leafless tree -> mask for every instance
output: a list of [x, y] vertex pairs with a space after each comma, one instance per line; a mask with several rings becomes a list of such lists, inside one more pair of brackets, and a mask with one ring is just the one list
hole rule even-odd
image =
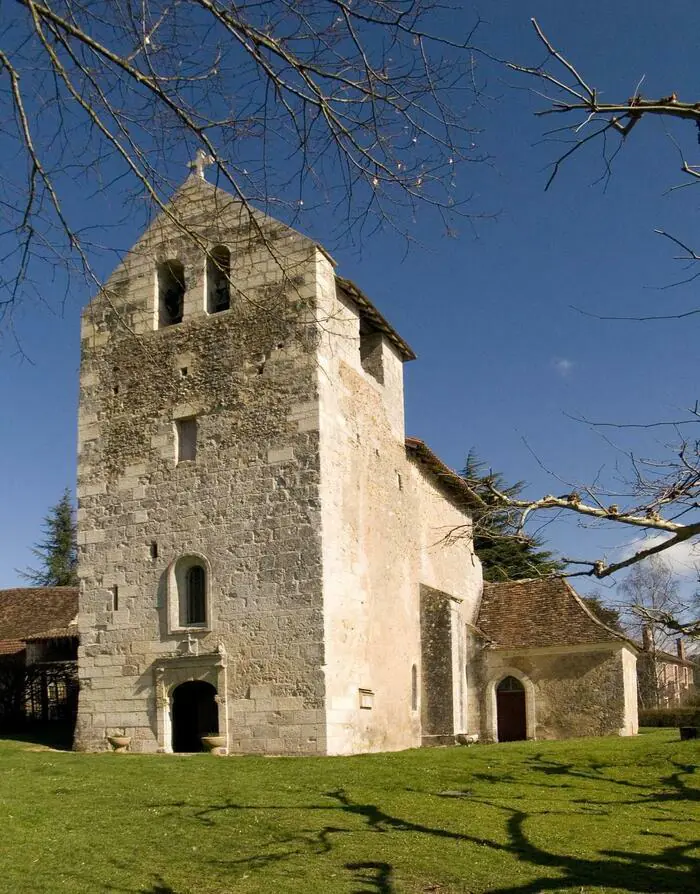
[[673, 643], [665, 622], [666, 618], [681, 619], [688, 607], [681, 598], [679, 580], [669, 563], [661, 556], [654, 556], [635, 565], [617, 588], [625, 618], [626, 626], [637, 640], [643, 641], [645, 629], [650, 636], [655, 650], [673, 648]]
[[31, 294], [45, 302], [47, 273], [71, 268], [98, 284], [93, 256], [109, 238], [102, 205], [97, 220], [87, 212], [95, 196], [109, 194], [115, 215], [144, 215], [144, 200], [161, 212], [186, 161], [196, 157], [213, 164], [213, 178], [249, 207], [280, 210], [288, 223], [298, 221], [302, 208], [324, 203], [334, 208], [338, 238], [368, 234], [380, 225], [406, 233], [416, 208], [428, 205], [448, 227], [455, 215], [472, 213], [459, 199], [455, 171], [461, 163], [485, 160], [476, 143], [469, 110], [478, 97], [473, 34], [438, 33], [444, 9], [432, 0], [56, 0], [15, 0], [4, 5], [0, 29], [0, 122], [3, 157], [0, 210], [0, 312], [6, 312]]
[[[600, 484], [563, 483], [566, 492], [531, 500], [515, 498], [496, 487], [494, 480], [484, 479], [474, 489], [473, 498], [486, 512], [498, 510], [517, 516], [517, 535], [526, 538], [526, 525], [543, 513], [575, 513], [586, 523], [613, 523], [637, 533], [619, 559], [608, 561], [601, 557], [588, 559], [566, 558], [568, 576], [586, 575], [601, 579], [633, 566], [633, 581], [641, 572], [635, 571], [641, 561], [648, 563], [674, 546], [696, 540], [700, 534], [700, 439], [692, 435], [700, 424], [700, 410], [696, 404], [681, 419], [625, 424], [582, 420], [594, 425], [667, 431], [666, 445], [660, 457], [640, 457], [630, 450], [624, 454], [629, 474], [619, 476], [619, 485], [613, 489]], [[565, 148], [555, 159], [545, 188], [549, 188], [565, 163], [591, 143], [603, 147], [604, 177], [610, 176], [612, 163], [625, 141], [647, 116], [666, 116], [687, 121], [695, 128], [700, 128], [700, 102], [683, 102], [675, 95], [650, 100], [641, 93], [641, 83], [631, 97], [617, 102], [601, 102], [600, 93], [545, 34], [535, 19], [531, 20], [545, 60], [533, 67], [509, 62], [510, 69], [536, 80], [535, 94], [545, 101], [545, 108], [535, 114], [565, 119], [564, 125], [548, 131], [545, 136], [556, 143], [565, 142]], [[649, 608], [648, 621], [652, 616], [671, 631], [700, 635], [698, 612], [692, 617], [678, 613], [678, 605], [672, 612], [661, 607]], [[682, 171], [695, 181], [700, 180], [700, 165], [692, 165], [682, 156]], [[682, 249], [686, 260], [699, 261], [700, 256], [675, 237], [662, 233]], [[667, 315], [643, 319], [669, 319]], [[700, 313], [693, 309], [687, 315]]]

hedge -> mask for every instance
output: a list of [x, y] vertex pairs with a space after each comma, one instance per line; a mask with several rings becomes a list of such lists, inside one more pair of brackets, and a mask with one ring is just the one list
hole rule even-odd
[[639, 725], [647, 727], [669, 727], [692, 726], [700, 726], [700, 709], [696, 706], [694, 707], [684, 707], [649, 709], [644, 709], [639, 711]]

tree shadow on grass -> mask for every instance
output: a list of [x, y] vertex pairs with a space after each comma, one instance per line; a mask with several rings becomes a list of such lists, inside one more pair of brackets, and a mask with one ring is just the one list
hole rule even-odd
[[[222, 869], [261, 870], [271, 865], [303, 856], [320, 856], [332, 852], [339, 836], [361, 836], [368, 850], [367, 859], [345, 862], [344, 867], [360, 887], [353, 888], [353, 894], [395, 894], [395, 870], [392, 864], [372, 858], [373, 845], [367, 834], [408, 833], [429, 839], [437, 846], [439, 841], [450, 840], [457, 843], [474, 844], [512, 857], [520, 863], [544, 871], [533, 880], [488, 890], [493, 894], [542, 894], [549, 891], [578, 891], [587, 885], [602, 890], [613, 889], [638, 894], [695, 894], [700, 888], [700, 862], [692, 856], [700, 841], [682, 841], [671, 833], [664, 833], [668, 846], [652, 854], [618, 850], [604, 850], [594, 857], [576, 856], [554, 852], [538, 845], [527, 835], [527, 821], [547, 814], [568, 817], [580, 815], [581, 811], [544, 809], [529, 813], [491, 800], [469, 797], [469, 816], [474, 816], [478, 804], [505, 814], [506, 843], [468, 833], [424, 824], [390, 813], [376, 803], [355, 801], [343, 788], [324, 793], [332, 803], [290, 806], [276, 805], [245, 805], [229, 802], [196, 809], [189, 816], [208, 826], [215, 825], [218, 813], [230, 811], [292, 811], [302, 814], [320, 811], [353, 819], [349, 825], [340, 822], [302, 829], [266, 845], [269, 851], [234, 860], [217, 860], [216, 865]], [[679, 764], [678, 771], [663, 781], [675, 786], [677, 800], [683, 800], [687, 790], [695, 796], [681, 777], [695, 769]], [[647, 787], [643, 787], [641, 802], [648, 803]], [[160, 807], [189, 808], [183, 802]], [[455, 868], [446, 867], [454, 880]]]
[[346, 863], [345, 868], [354, 873], [354, 881], [371, 886], [358, 889], [353, 894], [393, 894], [394, 890], [392, 881], [393, 875], [393, 868], [391, 864], [383, 862], [365, 861], [367, 862]]
[[515, 810], [507, 823], [512, 852], [531, 865], [560, 870], [564, 874], [557, 877], [545, 876], [528, 883], [492, 889], [491, 894], [543, 894], [547, 891], [579, 890], [587, 884], [604, 890], [615, 889], [642, 894], [676, 894], [696, 892], [700, 881], [700, 862], [689, 854], [700, 846], [699, 840], [663, 849], [660, 853], [651, 855], [622, 851], [601, 851], [601, 856], [609, 858], [601, 860], [555, 854], [537, 846], [528, 839], [523, 827], [529, 815]]

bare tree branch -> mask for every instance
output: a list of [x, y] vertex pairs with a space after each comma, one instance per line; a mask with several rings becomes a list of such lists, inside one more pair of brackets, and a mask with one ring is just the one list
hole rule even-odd
[[476, 101], [474, 71], [476, 21], [464, 38], [431, 30], [445, 13], [434, 0], [255, 0], [233, 3], [216, 0], [91, 0], [16, 0], [8, 2], [0, 34], [0, 118], [7, 162], [0, 176], [0, 257], [0, 311], [43, 291], [36, 284], [60, 265], [66, 272], [81, 271], [95, 288], [94, 258], [100, 226], [90, 238], [85, 226], [86, 208], [75, 208], [75, 187], [99, 196], [106, 183], [117, 183], [127, 209], [144, 200], [162, 212], [184, 165], [200, 149], [214, 159], [216, 179], [248, 208], [255, 228], [254, 206], [281, 213], [290, 224], [299, 223], [305, 210], [321, 203], [334, 207], [338, 237], [351, 238], [367, 227], [389, 227], [410, 239], [411, 220], [420, 206], [431, 209], [451, 229], [453, 219], [473, 215], [454, 183], [459, 164], [487, 160], [476, 144], [477, 129], [470, 124], [471, 105]]

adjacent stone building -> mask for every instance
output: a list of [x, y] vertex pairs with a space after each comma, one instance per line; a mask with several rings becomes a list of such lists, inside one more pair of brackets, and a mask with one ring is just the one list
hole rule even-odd
[[483, 697], [481, 732], [483, 738], [490, 741], [526, 738], [553, 738], [609, 734], [632, 735], [637, 733], [636, 646], [617, 631], [607, 627], [591, 613], [565, 579], [540, 579], [485, 584], [477, 622], [483, 645], [481, 659], [475, 667]]
[[0, 732], [17, 730], [28, 722], [64, 721], [70, 726], [74, 721], [77, 707], [78, 589], [73, 587], [31, 587], [0, 590]]
[[[480, 605], [482, 573], [470, 541], [469, 495], [463, 482], [420, 441], [404, 438], [403, 367], [415, 354], [356, 285], [336, 275], [331, 257], [316, 243], [242, 204], [194, 173], [137, 243], [83, 314], [79, 431], [80, 702], [75, 747], [105, 749], [108, 736], [127, 735], [133, 751], [194, 751], [204, 734], [219, 733], [229, 753], [348, 754], [454, 741], [457, 735], [494, 732], [492, 704], [500, 673], [551, 694], [551, 712], [528, 708], [527, 736], [635, 731], [626, 687], [635, 652], [598, 626], [599, 647], [591, 639], [562, 643], [568, 656], [540, 658], [499, 651], [499, 628]], [[593, 681], [602, 716], [587, 708], [575, 729], [555, 722], [555, 697], [576, 691], [578, 700]], [[557, 675], [581, 682], [556, 686]]]
[[684, 640], [680, 637], [676, 642], [676, 655], [656, 647], [652, 631], [647, 628], [643, 632], [643, 639], [637, 663], [637, 671], [639, 706], [644, 709], [675, 707], [685, 704], [695, 691], [695, 670], [698, 664], [686, 656]]

